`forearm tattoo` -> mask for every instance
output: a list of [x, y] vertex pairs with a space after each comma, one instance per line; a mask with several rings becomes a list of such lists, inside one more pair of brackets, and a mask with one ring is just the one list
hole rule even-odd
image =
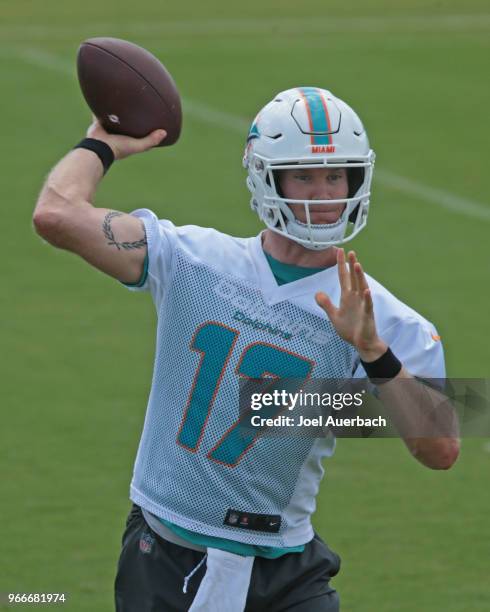
[[144, 248], [147, 244], [146, 234], [143, 223], [142, 227], [144, 234], [143, 238], [137, 241], [129, 242], [118, 242], [115, 236], [111, 224], [112, 220], [116, 217], [123, 216], [123, 213], [116, 211], [110, 211], [104, 218], [102, 226], [103, 233], [108, 240], [108, 246], [116, 246], [118, 250], [128, 250]]

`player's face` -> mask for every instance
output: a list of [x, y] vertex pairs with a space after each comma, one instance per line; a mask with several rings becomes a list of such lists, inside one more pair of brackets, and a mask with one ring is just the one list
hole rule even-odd
[[[299, 167], [295, 169], [289, 169], [280, 171], [279, 179], [282, 192], [285, 198], [303, 200], [323, 200], [348, 198], [348, 185], [347, 170], [343, 168], [303, 168]], [[345, 208], [345, 204], [340, 203], [332, 205], [318, 204], [311, 204], [309, 208], [311, 223], [316, 224], [322, 224], [333, 223], [337, 221]], [[297, 220], [303, 223], [307, 222], [305, 207], [301, 204], [289, 204]]]

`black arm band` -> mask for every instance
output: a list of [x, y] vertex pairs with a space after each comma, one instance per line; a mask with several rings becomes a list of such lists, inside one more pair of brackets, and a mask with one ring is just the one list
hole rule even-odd
[[106, 173], [114, 161], [115, 157], [113, 151], [109, 145], [103, 141], [91, 138], [83, 138], [73, 149], [81, 148], [89, 150], [95, 153], [99, 157], [104, 169], [104, 174]]
[[361, 363], [369, 379], [375, 384], [379, 385], [387, 382], [398, 375], [402, 368], [402, 364], [392, 352], [389, 347], [384, 354], [373, 362], [365, 362], [361, 359]]

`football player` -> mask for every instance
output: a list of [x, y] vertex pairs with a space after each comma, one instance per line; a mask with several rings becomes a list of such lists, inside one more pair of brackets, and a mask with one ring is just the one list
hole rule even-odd
[[260, 111], [248, 134], [244, 158], [252, 208], [267, 227], [260, 235], [245, 239], [230, 236], [214, 229], [191, 226], [178, 227], [143, 208], [128, 214], [92, 206], [96, 188], [112, 161], [152, 148], [166, 135], [161, 129], [140, 140], [107, 133], [96, 120], [89, 129], [87, 137], [53, 169], [40, 195], [34, 215], [36, 231], [53, 245], [74, 252], [133, 291], [149, 291], [157, 308], [158, 322], [153, 382], [130, 490], [133, 507], [128, 518], [116, 581], [116, 609], [122, 612], [169, 610], [331, 612], [339, 609], [338, 597], [329, 580], [339, 571], [340, 559], [313, 531], [311, 519], [323, 470], [321, 460], [333, 454], [333, 437], [259, 435], [239, 429], [238, 380], [242, 378], [369, 378], [378, 383], [378, 395], [397, 415], [400, 432], [413, 456], [432, 469], [447, 469], [456, 461], [459, 445], [456, 428], [453, 435], [425, 438], [409, 436], [403, 419], [417, 418], [422, 409], [396, 391], [396, 381], [414, 377], [445, 378], [443, 350], [435, 327], [366, 274], [352, 250], [346, 258], [342, 246], [366, 227], [375, 157], [360, 118], [346, 103], [320, 87], [298, 87], [280, 93]]

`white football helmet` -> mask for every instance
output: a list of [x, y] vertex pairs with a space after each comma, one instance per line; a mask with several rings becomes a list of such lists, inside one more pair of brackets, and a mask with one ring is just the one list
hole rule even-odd
[[[251, 193], [251, 207], [271, 230], [287, 237], [307, 248], [319, 250], [344, 243], [353, 238], [366, 226], [370, 199], [370, 192], [375, 156], [359, 117], [347, 104], [326, 90], [312, 87], [298, 87], [280, 93], [260, 111], [252, 124], [248, 137], [243, 162], [244, 167], [248, 170], [247, 185]], [[294, 200], [283, 197], [275, 170], [296, 169], [300, 165], [305, 168], [330, 167], [347, 167], [349, 187], [348, 197], [341, 200]], [[334, 224], [314, 224], [310, 222], [309, 206], [313, 204], [335, 205], [345, 203], [344, 212]], [[307, 222], [303, 223], [296, 218], [288, 204], [304, 204]]]

